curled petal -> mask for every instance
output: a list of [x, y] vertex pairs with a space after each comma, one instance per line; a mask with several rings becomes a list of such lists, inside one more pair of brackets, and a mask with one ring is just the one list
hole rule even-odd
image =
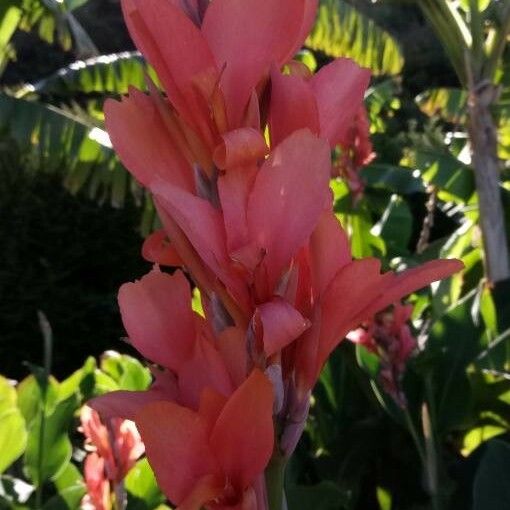
[[263, 335], [264, 351], [267, 356], [270, 356], [281, 350], [298, 337], [310, 326], [310, 322], [302, 316], [299, 312], [283, 299], [279, 298], [274, 298], [271, 302], [267, 302], [258, 307], [258, 310], [263, 327]]
[[232, 169], [247, 166], [255, 163], [264, 158], [268, 151], [268, 148], [264, 138], [259, 131], [252, 128], [240, 128], [224, 134], [222, 137], [222, 141], [216, 148], [213, 155], [213, 159], [218, 168], [223, 169]]

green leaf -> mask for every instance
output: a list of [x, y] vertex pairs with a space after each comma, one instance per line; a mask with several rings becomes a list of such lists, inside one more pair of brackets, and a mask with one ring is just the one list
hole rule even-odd
[[16, 390], [11, 385], [8, 380], [0, 376], [0, 473], [3, 473], [16, 459], [21, 456], [26, 447], [27, 435], [25, 423], [23, 416], [17, 406], [17, 397]]
[[139, 361], [132, 357], [127, 355], [122, 355], [114, 351], [108, 351], [101, 357], [100, 369], [114, 380], [118, 385], [118, 389], [130, 390], [134, 391], [147, 389], [152, 380], [150, 370], [143, 366]]
[[408, 246], [412, 234], [413, 218], [409, 207], [405, 201], [399, 196], [394, 194], [391, 197], [387, 207], [378, 223], [371, 228], [371, 234], [382, 237], [387, 248], [389, 257], [398, 256], [408, 253]]
[[135, 465], [129, 472], [124, 481], [126, 491], [128, 492], [128, 510], [152, 510], [165, 501], [165, 497], [161, 492], [159, 488], [153, 472], [146, 458], [138, 461]]
[[331, 57], [349, 57], [356, 61], [359, 65], [371, 68], [373, 75], [392, 74], [399, 74], [403, 66], [403, 59], [401, 51], [396, 41], [373, 21], [343, 0], [321, 0], [317, 19], [312, 31], [305, 43], [307, 47], [324, 52]]
[[472, 322], [471, 309], [474, 298], [472, 294], [452, 308], [439, 320], [435, 322], [430, 332], [425, 351], [420, 357], [422, 362], [428, 358], [428, 375], [432, 382], [435, 402], [433, 406], [435, 423], [440, 433], [461, 428], [469, 424], [472, 418], [473, 406], [473, 397], [467, 374], [467, 368], [476, 358], [483, 348], [480, 341], [482, 331], [480, 327], [476, 327]]
[[369, 187], [380, 188], [402, 195], [404, 194], [421, 193], [425, 192], [425, 187], [421, 178], [413, 175], [413, 171], [409, 168], [404, 167], [400, 167], [382, 163], [372, 163], [361, 170], [360, 174], [362, 178]]
[[473, 493], [473, 510], [500, 510], [510, 507], [510, 485], [508, 482], [508, 475], [510, 472], [510, 445], [498, 439], [490, 441], [484, 454], [476, 474]]
[[[23, 380], [17, 387], [18, 402], [18, 406], [25, 419], [28, 426], [30, 426], [31, 422], [35, 419], [38, 413], [43, 406], [43, 400], [41, 388], [34, 375], [30, 375]], [[59, 395], [59, 386], [57, 381], [51, 376], [46, 391], [45, 413], [49, 414], [53, 411], [58, 401]]]
[[77, 397], [73, 396], [57, 405], [52, 413], [47, 416], [40, 412], [30, 427], [25, 457], [25, 464], [29, 477], [37, 486], [48, 480], [56, 477], [65, 469], [71, 458], [72, 446], [68, 435], [70, 423], [79, 404]]
[[10, 44], [11, 39], [19, 24], [21, 17], [22, 11], [16, 3], [5, 0], [0, 5], [0, 75], [2, 74], [9, 59], [14, 54]]
[[[142, 90], [146, 89], [145, 80], [145, 75], [149, 70], [139, 52], [121, 52], [112, 54], [103, 55], [80, 61], [76, 61], [65, 67], [60, 69], [53, 74], [37, 82], [27, 85], [18, 92], [18, 97], [34, 93], [44, 96], [56, 96], [62, 99], [75, 97], [77, 93], [85, 95], [92, 94], [127, 94], [131, 85]], [[150, 76], [155, 80], [156, 76], [151, 71]]]

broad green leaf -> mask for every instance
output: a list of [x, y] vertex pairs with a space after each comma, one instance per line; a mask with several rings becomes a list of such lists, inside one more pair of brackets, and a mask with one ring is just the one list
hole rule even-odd
[[95, 382], [94, 381], [94, 374], [96, 367], [96, 360], [92, 357], [88, 357], [83, 366], [61, 382], [58, 389], [59, 400], [64, 400], [76, 394], [80, 400], [86, 400], [92, 396]]
[[[26, 421], [29, 427], [44, 404], [41, 389], [34, 375], [30, 375], [18, 384], [17, 388], [18, 400], [18, 406]], [[46, 393], [45, 411], [48, 415], [54, 410], [59, 398], [59, 383], [52, 377], [50, 377]]]
[[305, 43], [306, 47], [324, 52], [331, 57], [349, 57], [356, 61], [359, 65], [370, 68], [374, 75], [391, 74], [399, 74], [403, 66], [403, 59], [401, 51], [396, 41], [373, 21], [343, 0], [321, 0], [316, 21], [311, 33]]
[[498, 439], [493, 439], [489, 443], [478, 468], [475, 479], [473, 493], [473, 510], [501, 510], [510, 507], [510, 484], [508, 481], [508, 475], [510, 472], [510, 444]]
[[423, 362], [428, 357], [428, 368], [426, 377], [430, 377], [432, 383], [435, 400], [433, 407], [435, 411], [435, 425], [441, 433], [463, 427], [472, 420], [473, 404], [473, 396], [467, 374], [467, 368], [475, 359], [482, 349], [480, 341], [482, 330], [473, 324], [471, 316], [471, 309], [474, 297], [473, 293], [464, 299], [456, 306], [452, 308], [439, 320], [435, 322], [430, 332], [425, 351], [420, 357]]
[[70, 460], [72, 452], [72, 446], [68, 435], [70, 423], [79, 405], [77, 397], [73, 396], [57, 405], [52, 413], [47, 416], [40, 412], [30, 427], [25, 457], [25, 464], [28, 475], [35, 485], [39, 485], [48, 480], [57, 477], [66, 467]]
[[10, 384], [8, 380], [0, 376], [0, 473], [2, 473], [24, 452], [27, 439], [27, 435], [25, 421], [17, 405], [17, 399], [16, 390]]
[[151, 510], [163, 503], [165, 499], [158, 486], [153, 472], [146, 458], [138, 461], [130, 471], [126, 477], [124, 482], [126, 491], [128, 492], [128, 510]]
[[139, 361], [132, 357], [127, 355], [122, 355], [114, 351], [108, 351], [101, 357], [100, 369], [115, 381], [118, 385], [118, 389], [133, 390], [145, 390], [151, 384], [151, 377], [149, 369], [143, 366]]

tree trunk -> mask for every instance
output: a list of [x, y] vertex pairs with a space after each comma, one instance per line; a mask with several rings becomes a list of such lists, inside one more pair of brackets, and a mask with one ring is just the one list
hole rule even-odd
[[504, 216], [499, 179], [499, 173], [497, 151], [497, 130], [490, 110], [490, 106], [496, 97], [496, 89], [491, 83], [478, 83], [470, 89], [469, 110], [469, 134], [471, 145], [472, 157], [479, 203], [479, 222], [482, 230], [485, 270], [488, 279], [492, 284], [510, 278], [510, 270], [509, 255], [504, 220]]

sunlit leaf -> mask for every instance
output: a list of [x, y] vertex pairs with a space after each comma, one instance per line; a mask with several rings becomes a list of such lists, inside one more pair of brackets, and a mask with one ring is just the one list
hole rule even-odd
[[396, 41], [373, 21], [343, 0], [321, 0], [317, 19], [314, 27], [305, 44], [311, 49], [321, 51], [332, 57], [350, 57], [360, 65], [370, 68], [374, 75], [391, 74], [397, 74], [401, 71], [403, 64], [403, 59], [401, 51]]

